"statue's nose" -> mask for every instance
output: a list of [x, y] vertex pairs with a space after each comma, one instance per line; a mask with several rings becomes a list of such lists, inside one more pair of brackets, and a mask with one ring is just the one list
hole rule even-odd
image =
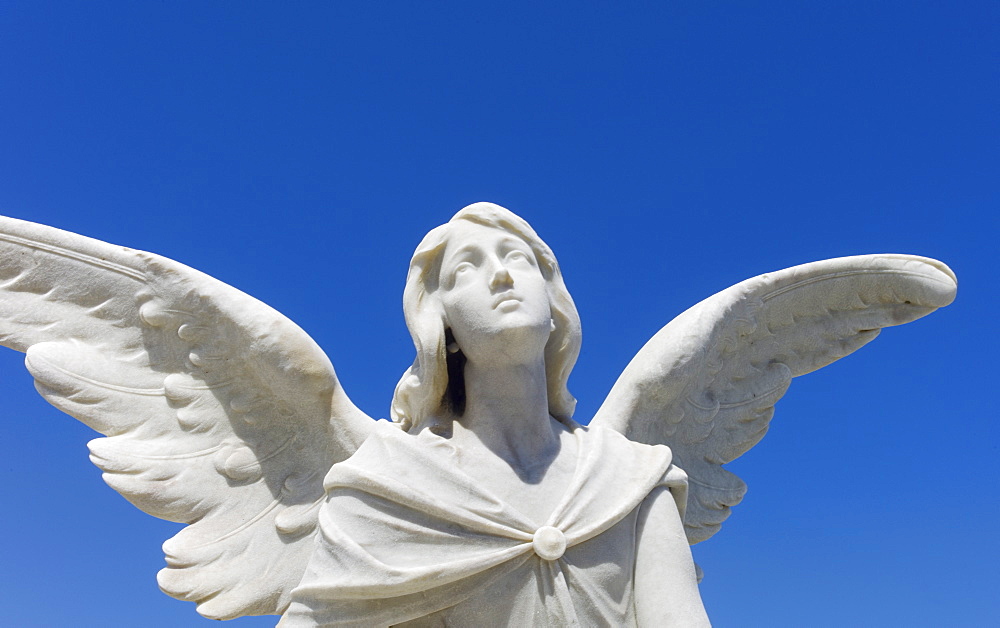
[[506, 267], [503, 264], [499, 265], [490, 282], [490, 289], [494, 291], [502, 287], [513, 287], [513, 279]]

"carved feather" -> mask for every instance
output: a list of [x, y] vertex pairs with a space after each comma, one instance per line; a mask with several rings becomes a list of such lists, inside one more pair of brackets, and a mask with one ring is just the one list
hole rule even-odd
[[689, 474], [689, 500], [684, 523], [689, 542], [694, 544], [712, 536], [746, 492], [744, 482], [721, 467], [754, 446], [766, 434], [777, 401], [783, 396], [793, 377], [809, 373], [855, 351], [876, 337], [881, 328], [910, 322], [952, 302], [958, 285], [952, 271], [936, 260], [906, 255], [868, 255], [821, 261], [755, 277], [723, 291], [692, 307], [665, 326], [641, 349], [623, 373], [591, 423], [611, 427], [640, 442], [670, 445], [677, 464]]
[[201, 614], [218, 620], [248, 614], [281, 614], [304, 570], [312, 547], [323, 476], [334, 463], [348, 457], [366, 437], [373, 423], [344, 395], [328, 358], [302, 330], [267, 306], [229, 286], [171, 260], [19, 220], [0, 218], [0, 343], [26, 353], [26, 363], [41, 394], [51, 403], [106, 436], [90, 442], [91, 460], [104, 471], [105, 481], [145, 513], [190, 525], [164, 544], [168, 566], [159, 573], [160, 588], [175, 597], [196, 602]]

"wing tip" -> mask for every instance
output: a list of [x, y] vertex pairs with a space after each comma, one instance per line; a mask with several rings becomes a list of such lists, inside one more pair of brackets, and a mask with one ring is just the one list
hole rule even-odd
[[908, 254], [880, 254], [871, 257], [883, 259], [889, 259], [907, 264], [919, 264], [922, 268], [924, 278], [934, 284], [928, 285], [926, 281], [924, 285], [927, 290], [924, 296], [926, 301], [916, 304], [937, 309], [948, 305], [953, 302], [957, 294], [958, 281], [956, 273], [945, 263], [933, 258]]

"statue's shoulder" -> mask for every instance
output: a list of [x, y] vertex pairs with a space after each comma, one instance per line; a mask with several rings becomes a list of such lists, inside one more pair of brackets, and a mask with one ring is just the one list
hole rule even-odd
[[579, 443], [579, 474], [589, 476], [591, 482], [600, 481], [608, 482], [608, 486], [628, 484], [632, 486], [644, 486], [651, 490], [656, 485], [665, 477], [672, 462], [672, 451], [665, 445], [648, 445], [630, 440], [618, 431], [602, 426], [584, 426], [576, 424], [570, 426]]
[[416, 483], [443, 473], [448, 474], [452, 464], [453, 450], [446, 440], [426, 430], [417, 433], [407, 432], [397, 423], [380, 419], [359, 448], [348, 458], [332, 467], [324, 484], [328, 490], [334, 486], [365, 486], [378, 477], [387, 480], [393, 477], [395, 482]]
[[596, 449], [613, 456], [630, 456], [637, 455], [641, 457], [670, 458], [672, 454], [670, 448], [666, 445], [661, 444], [651, 445], [631, 440], [617, 430], [601, 425], [582, 425], [570, 420], [566, 425], [591, 449]]

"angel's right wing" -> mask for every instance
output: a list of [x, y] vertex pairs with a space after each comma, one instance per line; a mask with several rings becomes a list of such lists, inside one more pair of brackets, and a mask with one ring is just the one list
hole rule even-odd
[[847, 355], [876, 338], [881, 328], [910, 322], [952, 302], [957, 286], [955, 275], [940, 261], [908, 255], [866, 255], [813, 262], [746, 280], [695, 305], [665, 326], [642, 348], [622, 374], [591, 423], [618, 430], [631, 439], [650, 444], [669, 444], [676, 463], [689, 477], [688, 502], [683, 522], [690, 544], [712, 537], [746, 491], [744, 482], [721, 467], [752, 448], [765, 435], [777, 401], [784, 395], [793, 377], [809, 373]]
[[216, 619], [282, 613], [307, 564], [323, 492], [322, 479], [331, 466], [351, 455], [375, 424], [346, 397], [325, 354], [302, 330], [268, 306], [215, 279], [165, 258], [24, 221], [0, 217], [0, 343], [23, 352], [39, 391], [52, 404], [107, 436], [90, 442], [92, 461], [104, 471], [104, 479], [136, 506], [154, 516], [189, 525], [164, 545], [168, 566], [157, 576], [162, 590], [176, 597], [197, 602], [200, 614]]

